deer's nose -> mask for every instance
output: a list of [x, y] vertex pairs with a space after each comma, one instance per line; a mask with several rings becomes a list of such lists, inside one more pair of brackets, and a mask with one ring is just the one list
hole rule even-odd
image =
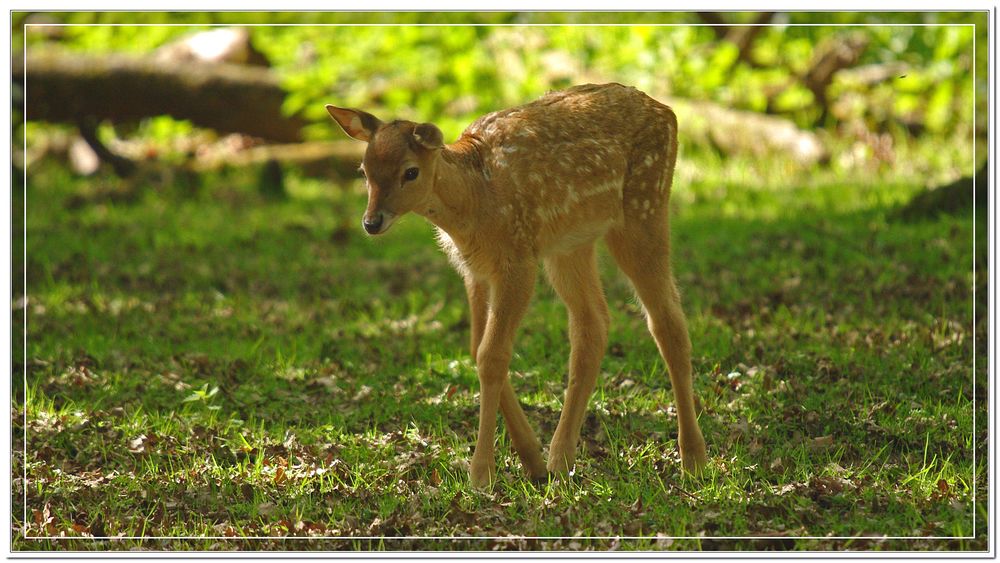
[[370, 234], [377, 234], [382, 226], [384, 217], [382, 213], [379, 213], [372, 217], [365, 217], [363, 220], [363, 226], [366, 232]]

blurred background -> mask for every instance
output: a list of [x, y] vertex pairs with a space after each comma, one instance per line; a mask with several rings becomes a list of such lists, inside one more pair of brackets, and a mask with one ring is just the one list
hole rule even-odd
[[[634, 86], [673, 106], [680, 117], [682, 153], [679, 185], [720, 176], [750, 184], [794, 181], [814, 174], [919, 181], [933, 187], [969, 175], [986, 158], [986, 16], [969, 13], [446, 13], [442, 14], [176, 13], [80, 13], [15, 13], [13, 47], [16, 54], [27, 47], [31, 83], [26, 115], [32, 126], [23, 155], [24, 126], [14, 126], [14, 167], [21, 171], [49, 158], [66, 163], [76, 174], [90, 175], [103, 163], [125, 178], [152, 163], [192, 176], [229, 167], [259, 166], [260, 189], [279, 195], [289, 189], [284, 174], [349, 181], [363, 146], [348, 141], [324, 113], [325, 102], [364, 108], [379, 116], [436, 122], [452, 140], [478, 115], [532, 100], [550, 90], [579, 83], [616, 81]], [[15, 108], [22, 108], [21, 62], [14, 63]], [[972, 139], [976, 138], [978, 162], [973, 162]], [[386, 25], [413, 23], [448, 24], [429, 26]]]

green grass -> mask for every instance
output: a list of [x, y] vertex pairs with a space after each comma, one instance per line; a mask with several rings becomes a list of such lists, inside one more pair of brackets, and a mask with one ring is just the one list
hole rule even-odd
[[[475, 439], [477, 378], [466, 349], [468, 320], [462, 283], [432, 242], [432, 229], [418, 217], [406, 218], [384, 237], [369, 240], [358, 226], [363, 194], [292, 175], [290, 200], [268, 203], [254, 193], [252, 176], [236, 173], [207, 177], [200, 187], [154, 184], [134, 203], [107, 200], [108, 177], [81, 180], [52, 165], [33, 171], [28, 185], [27, 302], [14, 295], [13, 549], [796, 549], [986, 549], [986, 408], [985, 239], [978, 241], [979, 276], [972, 276], [972, 215], [905, 223], [889, 220], [891, 208], [922, 187], [912, 182], [796, 175], [783, 180], [759, 179], [760, 170], [747, 163], [729, 174], [675, 187], [674, 263], [690, 325], [701, 420], [713, 463], [700, 480], [680, 475], [670, 383], [627, 282], [601, 255], [612, 322], [609, 349], [585, 425], [581, 452], [573, 476], [536, 486], [526, 480], [502, 430], [499, 436], [499, 480], [491, 494], [470, 488], [465, 466]], [[557, 422], [569, 353], [564, 308], [542, 282], [517, 340], [512, 377], [531, 421], [546, 444]], [[15, 214], [15, 256], [22, 246], [20, 214]], [[27, 356], [20, 347], [25, 308], [28, 320]], [[979, 283], [974, 343], [972, 284]], [[444, 540], [397, 539], [393, 536], [454, 536]], [[973, 354], [978, 354], [978, 384], [974, 406]], [[644, 536], [640, 539], [589, 539], [585, 536]], [[25, 265], [14, 264], [18, 286]]]

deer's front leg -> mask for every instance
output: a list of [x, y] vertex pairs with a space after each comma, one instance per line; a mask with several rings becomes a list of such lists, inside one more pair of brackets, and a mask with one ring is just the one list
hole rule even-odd
[[496, 478], [494, 445], [496, 428], [496, 417], [501, 401], [501, 395], [505, 386], [509, 385], [508, 370], [513, 351], [513, 342], [516, 330], [527, 309], [534, 287], [535, 265], [531, 264], [512, 268], [492, 280], [490, 284], [490, 306], [482, 341], [478, 348], [476, 357], [480, 387], [480, 415], [477, 441], [470, 465], [470, 475], [473, 486], [489, 487]]
[[484, 334], [489, 308], [488, 304], [489, 294], [489, 286], [485, 281], [476, 279], [469, 273], [464, 279], [470, 310], [470, 349], [473, 360], [477, 359], [477, 353]]
[[[500, 409], [504, 417], [513, 448], [517, 453], [525, 470], [532, 479], [541, 479], [548, 475], [542, 455], [541, 445], [521, 407], [509, 377], [507, 377], [500, 393]], [[470, 307], [470, 342], [472, 355], [475, 359], [485, 332], [489, 309], [489, 286], [485, 281], [477, 280], [470, 275], [465, 277], [465, 284]]]

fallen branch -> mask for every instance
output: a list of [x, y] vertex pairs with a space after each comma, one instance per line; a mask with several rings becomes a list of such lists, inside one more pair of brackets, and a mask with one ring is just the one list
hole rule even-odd
[[358, 176], [357, 168], [361, 161], [366, 147], [363, 143], [351, 140], [343, 141], [320, 141], [300, 143], [258, 146], [234, 152], [215, 152], [196, 159], [191, 163], [191, 169], [197, 172], [205, 172], [217, 170], [229, 166], [237, 167], [264, 164], [272, 161], [299, 166], [307, 173], [318, 176], [332, 173], [341, 178], [352, 178]]
[[[222, 151], [191, 163], [196, 170], [206, 171], [228, 165], [263, 164], [270, 160], [300, 165], [311, 173], [324, 174], [334, 171], [341, 177], [353, 177], [365, 145], [351, 141], [320, 143], [298, 143], [303, 120], [282, 115], [281, 106], [285, 94], [271, 72], [264, 68], [221, 64], [173, 63], [123, 56], [93, 56], [45, 52], [30, 55], [27, 60], [27, 118], [75, 123], [87, 120], [127, 121], [164, 114], [219, 131], [240, 133], [289, 144], [257, 147], [242, 151]], [[713, 103], [677, 99], [668, 100], [679, 116], [682, 135], [696, 143], [711, 144], [727, 154], [785, 153], [802, 164], [812, 164], [827, 157], [822, 142], [815, 134], [800, 130], [787, 119], [730, 109]], [[22, 58], [13, 60], [13, 78], [20, 81], [24, 67]], [[115, 151], [125, 157], [138, 158], [122, 150]]]
[[872, 64], [859, 67], [843, 69], [837, 75], [838, 82], [855, 87], [869, 87], [894, 79], [898, 78], [907, 74], [909, 67], [906, 63], [895, 61], [886, 63]]
[[172, 63], [161, 60], [115, 55], [98, 56], [57, 52], [40, 52], [12, 58], [12, 79], [20, 84], [26, 79], [27, 119], [57, 122], [77, 123], [82, 119], [106, 120], [124, 122], [162, 115], [189, 120], [196, 125], [224, 132], [241, 133], [280, 142], [299, 142], [304, 119], [286, 116], [280, 111], [286, 94], [273, 74], [266, 68], [225, 64], [207, 64], [194, 62]]
[[804, 165], [825, 161], [829, 156], [824, 144], [816, 134], [798, 128], [790, 121], [780, 117], [732, 109], [713, 103], [674, 99], [669, 99], [665, 102], [672, 107], [677, 115], [681, 137], [699, 144], [711, 145], [728, 155], [748, 155], [783, 154]]

